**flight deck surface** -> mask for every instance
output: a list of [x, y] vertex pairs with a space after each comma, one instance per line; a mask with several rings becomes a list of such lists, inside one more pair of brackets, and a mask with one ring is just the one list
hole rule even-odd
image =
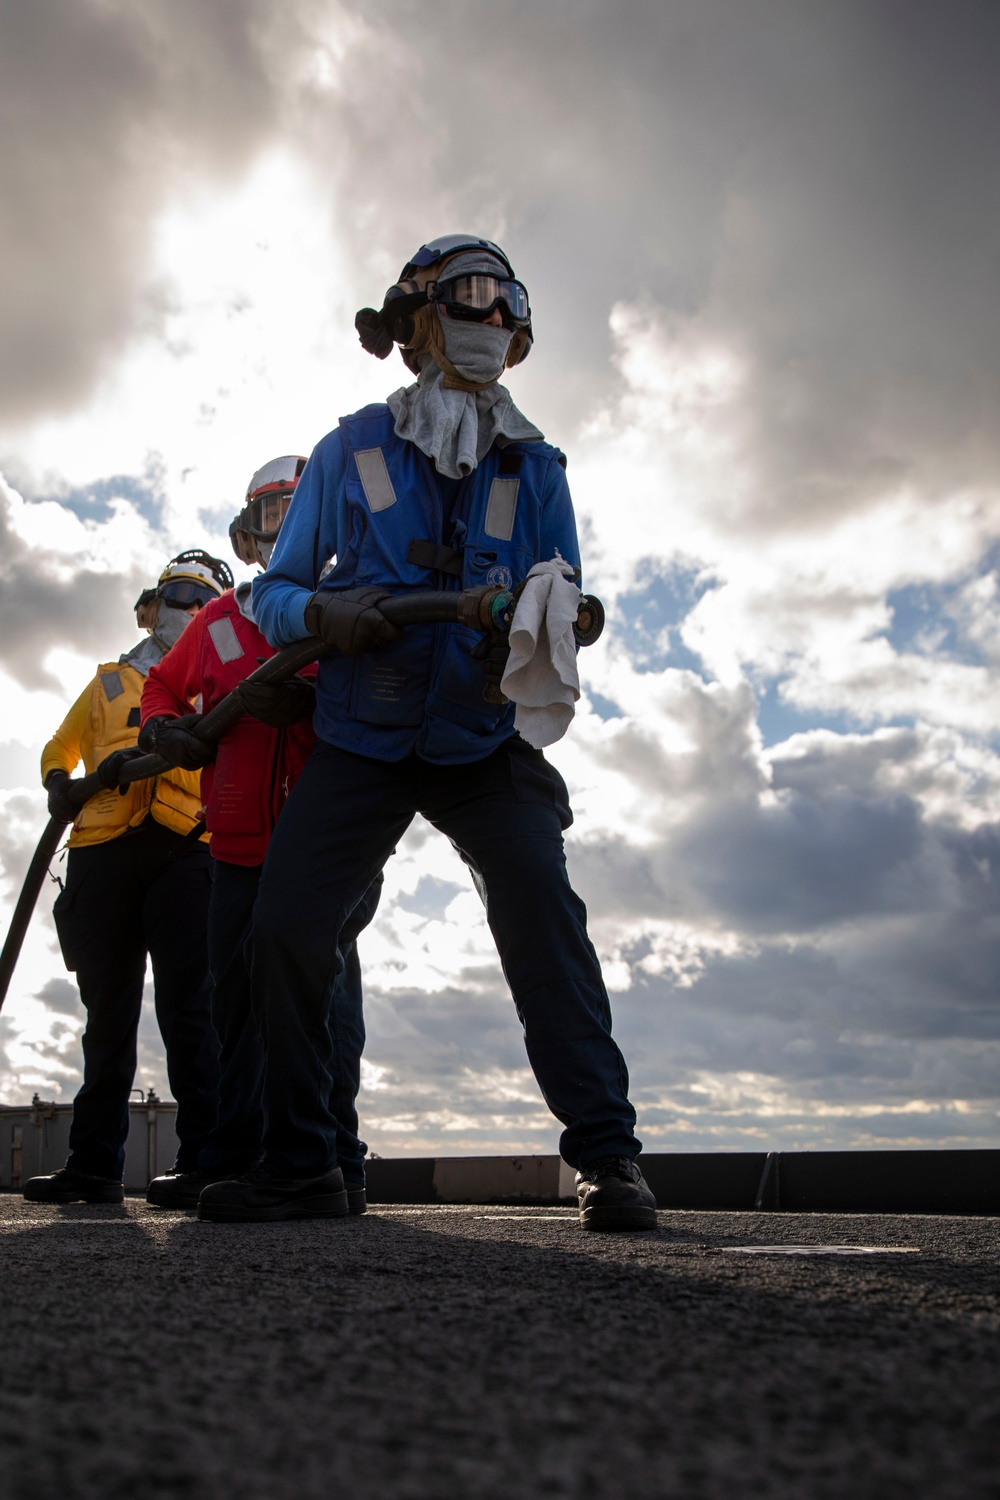
[[994, 1500], [1000, 1493], [1000, 1221], [994, 1218], [661, 1211], [657, 1233], [610, 1235], [583, 1232], [568, 1208], [374, 1206], [363, 1218], [270, 1225], [209, 1224], [129, 1198], [123, 1206], [48, 1207], [4, 1193], [0, 1197], [0, 1292], [5, 1353], [0, 1400], [3, 1490], [8, 1500], [115, 1500], [119, 1497], [200, 1500], [415, 1500], [571, 1497], [586, 1500], [741, 1500], [744, 1496], [804, 1499]]

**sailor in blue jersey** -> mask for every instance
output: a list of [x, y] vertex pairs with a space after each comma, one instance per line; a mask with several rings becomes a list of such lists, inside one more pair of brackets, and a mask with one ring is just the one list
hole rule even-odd
[[[532, 337], [527, 294], [498, 245], [472, 236], [450, 236], [421, 247], [377, 312], [365, 308], [355, 320], [364, 346], [383, 359], [398, 342], [417, 383], [346, 418], [317, 445], [305, 469], [267, 571], [253, 582], [254, 618], [276, 648], [316, 633], [338, 649], [320, 663], [314, 726], [320, 739], [275, 828], [262, 875], [251, 942], [255, 1003], [266, 1050], [264, 1163], [251, 1174], [205, 1188], [198, 1215], [215, 1219], [275, 1219], [335, 1215], [343, 1188], [336, 1164], [336, 1122], [326, 1106], [343, 1039], [332, 998], [342, 926], [418, 811], [451, 840], [473, 873], [523, 1028], [529, 1061], [549, 1108], [562, 1123], [561, 1156], [577, 1168], [582, 1226], [607, 1229], [655, 1227], [655, 1201], [634, 1163], [639, 1152], [624, 1060], [611, 1035], [610, 1007], [581, 901], [567, 879], [562, 834], [572, 821], [565, 785], [553, 766], [514, 732], [512, 705], [486, 701], [480, 633], [454, 623], [396, 629], [376, 607], [385, 594], [517, 583], [535, 563], [559, 556], [579, 567], [577, 535], [562, 454], [519, 412], [498, 376], [528, 355]], [[496, 682], [503, 665], [494, 658], [485, 671]]]

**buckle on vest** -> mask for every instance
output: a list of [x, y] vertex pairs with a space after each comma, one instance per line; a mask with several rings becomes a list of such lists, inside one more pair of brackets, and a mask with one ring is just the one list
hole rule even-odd
[[461, 577], [463, 569], [463, 550], [443, 546], [426, 539], [419, 539], [410, 541], [406, 561], [420, 567], [431, 569], [456, 577]]

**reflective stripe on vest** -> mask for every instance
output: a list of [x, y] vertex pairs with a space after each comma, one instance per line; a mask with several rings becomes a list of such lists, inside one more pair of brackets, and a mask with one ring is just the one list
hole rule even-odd
[[490, 489], [484, 526], [484, 534], [500, 540], [509, 541], [513, 534], [520, 483], [519, 478], [497, 476], [493, 480]]
[[207, 627], [220, 660], [224, 664], [241, 658], [245, 653], [237, 635], [231, 618], [227, 614], [210, 622]]
[[397, 499], [381, 448], [355, 452], [355, 460], [365, 495], [372, 513], [377, 513], [388, 508], [396, 503]]

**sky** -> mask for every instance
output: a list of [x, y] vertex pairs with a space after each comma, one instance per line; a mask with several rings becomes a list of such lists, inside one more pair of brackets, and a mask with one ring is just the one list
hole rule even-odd
[[[397, 353], [382, 365], [357, 344], [353, 312], [380, 299], [421, 242], [466, 230], [500, 240], [531, 293], [536, 345], [507, 381], [518, 406], [567, 454], [588, 586], [608, 607], [606, 636], [581, 658], [584, 695], [567, 736], [549, 752], [574, 796], [567, 857], [603, 963], [647, 1151], [998, 1146], [1000, 930], [1000, 298], [999, 93], [1000, 10], [987, 0], [436, 0], [0, 0], [0, 802], [0, 920], [5, 923], [45, 817], [39, 751], [96, 668], [135, 643], [134, 597], [183, 546], [229, 554], [227, 532], [253, 470], [279, 453], [307, 453], [339, 418], [410, 380]], [[390, 864], [380, 915], [361, 943], [369, 1036], [360, 1109], [368, 1144], [382, 1156], [554, 1153], [559, 1129], [540, 1101], [476, 893], [446, 840], [418, 820]], [[79, 1082], [82, 1015], [50, 921], [54, 883], [43, 894], [0, 1025], [0, 1102], [72, 1097]], [[147, 1005], [136, 1084], [167, 1092], [161, 1046]]]

